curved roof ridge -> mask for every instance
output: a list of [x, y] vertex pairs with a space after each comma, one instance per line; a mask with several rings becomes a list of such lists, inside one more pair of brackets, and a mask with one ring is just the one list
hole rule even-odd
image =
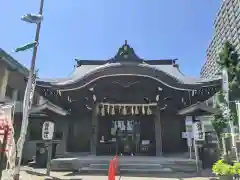
[[[79, 72], [82, 68], [81, 67], [81, 66], [76, 68], [76, 70], [70, 75], [66, 81], [62, 82], [56, 82], [56, 84], [61, 85], [59, 84], [64, 84], [73, 82], [84, 77], [89, 75], [90, 74], [98, 71], [99, 70], [109, 67], [119, 64], [121, 63], [107, 63], [103, 65], [98, 65], [94, 67], [86, 69], [85, 71]], [[90, 65], [88, 66], [93, 66], [91, 65]]]

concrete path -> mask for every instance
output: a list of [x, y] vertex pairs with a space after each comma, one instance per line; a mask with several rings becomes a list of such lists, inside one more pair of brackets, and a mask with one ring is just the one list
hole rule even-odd
[[[27, 167], [22, 167], [21, 172], [21, 180], [108, 180], [108, 176], [96, 175], [85, 175], [68, 172], [51, 172], [51, 177], [47, 177], [45, 176], [46, 170], [44, 169], [35, 169]], [[145, 177], [138, 175], [140, 176], [135, 175], [131, 176], [120, 176], [122, 177], [117, 176], [115, 180], [211, 180], [216, 178], [210, 177], [211, 176], [209, 171], [203, 171], [200, 175], [192, 174], [175, 174], [163, 175], [165, 176], [158, 175], [158, 177], [153, 177], [152, 175], [148, 176], [149, 175], [143, 176]], [[3, 176], [2, 180], [7, 180]]]

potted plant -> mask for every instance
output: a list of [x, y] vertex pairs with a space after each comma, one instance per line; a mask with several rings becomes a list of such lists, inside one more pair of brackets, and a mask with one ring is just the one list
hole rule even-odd
[[219, 180], [233, 180], [233, 178], [236, 173], [235, 166], [233, 166], [224, 162], [223, 160], [219, 160], [213, 165], [212, 169], [213, 173], [217, 175], [218, 177], [219, 175]]
[[240, 176], [240, 162], [236, 162], [235, 164], [234, 162], [235, 176], [235, 177], [239, 178]]

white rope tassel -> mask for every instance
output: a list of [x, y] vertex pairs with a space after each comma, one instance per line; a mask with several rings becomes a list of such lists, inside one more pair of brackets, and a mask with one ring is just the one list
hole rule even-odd
[[59, 89], [58, 92], [59, 96], [61, 96], [61, 91]]
[[107, 114], [110, 114], [110, 105], [108, 105], [107, 108]]
[[111, 115], [115, 115], [115, 106], [113, 104], [112, 108]]
[[132, 105], [131, 112], [133, 116], [134, 114], [134, 107]]
[[135, 115], [138, 115], [139, 113], [138, 106], [136, 106], [135, 109]]
[[144, 116], [145, 112], [145, 106], [142, 106], [142, 113]]
[[147, 111], [147, 115], [151, 115], [152, 113], [152, 112], [149, 106], [148, 105]]
[[72, 102], [71, 98], [68, 96], [68, 102]]
[[120, 115], [121, 113], [121, 106], [118, 106], [118, 109]]
[[101, 116], [105, 116], [105, 109], [104, 104], [101, 109]]
[[124, 105], [123, 112], [122, 111], [123, 115], [127, 115], [127, 110], [125, 106]]
[[98, 108], [100, 108], [99, 105], [96, 105], [96, 114], [99, 115], [99, 113], [100, 109]]

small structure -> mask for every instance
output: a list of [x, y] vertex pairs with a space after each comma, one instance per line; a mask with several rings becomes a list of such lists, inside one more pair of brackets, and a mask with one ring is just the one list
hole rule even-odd
[[[179, 67], [175, 60], [171, 59], [165, 60], [145, 60], [137, 56], [132, 48], [125, 42], [114, 57], [108, 60], [101, 61], [83, 60], [76, 60], [76, 64], [74, 72], [68, 78], [47, 80], [37, 79], [36, 91], [49, 102], [51, 102], [51, 108], [43, 104], [44, 108], [38, 108], [38, 111], [45, 111], [46, 119], [55, 121], [56, 127], [56, 134], [62, 134], [56, 151], [57, 155], [63, 155], [67, 152], [84, 153], [95, 155], [109, 155], [117, 153], [124, 153], [127, 149], [131, 154], [162, 156], [162, 154], [172, 153], [187, 152], [186, 140], [182, 139], [182, 134], [185, 130], [185, 125], [184, 121], [185, 117], [179, 110], [193, 105], [199, 102], [203, 102], [215, 94], [221, 88], [221, 79], [211, 79], [211, 80], [192, 78], [186, 76], [180, 72]], [[30, 123], [29, 141], [32, 136], [39, 137], [38, 142], [41, 136], [41, 131], [39, 127], [43, 122], [40, 116]], [[199, 109], [205, 108], [201, 104]], [[36, 109], [31, 110], [36, 113]]]

